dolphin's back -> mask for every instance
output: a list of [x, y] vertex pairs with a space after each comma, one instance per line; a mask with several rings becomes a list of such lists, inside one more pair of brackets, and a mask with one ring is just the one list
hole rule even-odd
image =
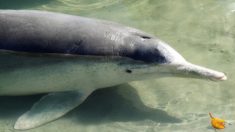
[[[111, 47], [113, 47], [112, 43], [106, 44], [105, 47], [108, 48], [107, 50], [103, 49], [99, 38], [104, 36], [105, 30], [99, 29], [99, 33], [96, 33], [99, 26], [97, 24], [101, 24], [93, 20], [81, 17], [62, 14], [44, 12], [30, 11], [0, 11], [0, 49], [10, 50], [15, 51], [36, 52], [45, 53], [56, 53], [79, 54], [92, 54], [91, 51], [94, 54], [108, 54], [109, 49]], [[96, 49], [100, 48], [100, 52], [95, 51], [94, 48], [97, 44], [98, 42], [100, 46]], [[92, 41], [97, 43], [90, 42]]]
[[[125, 34], [126, 32], [124, 31], [125, 27], [118, 24], [100, 20], [92, 19], [76, 16], [54, 13], [34, 11], [0, 11], [0, 49], [10, 50], [17, 51], [34, 52], [47, 53], [58, 53], [86, 55], [119, 55], [121, 46], [124, 44]], [[127, 37], [130, 34], [126, 34]]]
[[77, 16], [48, 12], [41, 11], [19, 10], [0, 10], [0, 49], [5, 50], [39, 53], [55, 53], [70, 54], [83, 55], [114, 56], [118, 56], [127, 57], [138, 60], [148, 61], [149, 57], [152, 56], [152, 52], [146, 52], [150, 50], [148, 49], [152, 49], [153, 45], [143, 45], [142, 43], [143, 39], [149, 39], [154, 37], [146, 33], [136, 29], [128, 27], [112, 22], [94, 19]]

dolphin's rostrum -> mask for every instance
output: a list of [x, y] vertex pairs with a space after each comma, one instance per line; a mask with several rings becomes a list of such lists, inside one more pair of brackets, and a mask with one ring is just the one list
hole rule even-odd
[[43, 93], [50, 93], [33, 105], [30, 110], [18, 118], [14, 128], [23, 130], [33, 128], [54, 120], [62, 116], [83, 102], [90, 93], [97, 89], [125, 83], [132, 81], [156, 77], [170, 76], [202, 78], [207, 78], [215, 80], [226, 80], [224, 73], [212, 70], [189, 63], [176, 51], [164, 42], [154, 36], [133, 28], [128, 27], [112, 22], [82, 17], [70, 15], [42, 11], [22, 10], [0, 10], [0, 59], [1, 63], [0, 68], [0, 95], [25, 95]]

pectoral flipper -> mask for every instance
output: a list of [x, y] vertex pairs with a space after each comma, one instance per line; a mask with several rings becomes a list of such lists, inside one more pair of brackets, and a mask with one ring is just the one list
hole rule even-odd
[[75, 91], [70, 91], [68, 92], [63, 92], [51, 93], [42, 97], [39, 101], [34, 104], [31, 109], [19, 117], [15, 124], [14, 128], [16, 129], [23, 130], [34, 128], [57, 119], [64, 115], [82, 103], [86, 98], [89, 94]]

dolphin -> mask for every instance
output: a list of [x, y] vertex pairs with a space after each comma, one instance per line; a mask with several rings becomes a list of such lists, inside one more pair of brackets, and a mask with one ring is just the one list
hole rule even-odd
[[134, 28], [128, 27], [114, 22], [52, 12], [29, 10], [0, 10], [0, 96], [30, 95], [44, 93], [48, 93], [32, 106], [30, 110], [26, 112], [18, 118], [14, 126], [15, 129], [25, 130], [37, 127], [57, 119], [81, 104], [94, 90], [101, 88], [108, 87], [144, 79], [166, 77], [180, 77], [219, 80], [226, 80], [227, 78], [224, 73], [199, 66], [186, 61], [177, 51], [172, 48], [165, 42], [152, 35]]

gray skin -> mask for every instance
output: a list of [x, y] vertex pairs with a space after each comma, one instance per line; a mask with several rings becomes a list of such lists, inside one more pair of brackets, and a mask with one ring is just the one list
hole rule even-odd
[[216, 71], [192, 64], [188, 62], [176, 51], [164, 42], [153, 36], [139, 30], [108, 21], [94, 19], [70, 15], [41, 11], [19, 10], [0, 10], [0, 95], [26, 95], [42, 93], [49, 93], [35, 104], [31, 109], [20, 117], [13, 128], [23, 130], [37, 127], [41, 125], [54, 120], [62, 116], [83, 102], [88, 95], [97, 89], [127, 83], [131, 81], [167, 76], [186, 77], [200, 78], [218, 80], [226, 80], [224, 73]]

